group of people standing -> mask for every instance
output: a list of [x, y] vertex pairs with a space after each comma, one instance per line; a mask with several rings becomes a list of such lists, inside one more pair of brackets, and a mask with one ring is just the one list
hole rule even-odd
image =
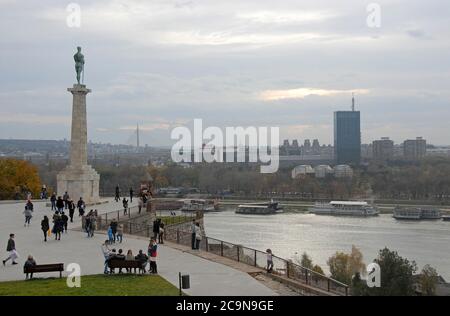
[[[121, 191], [119, 186], [118, 184], [115, 188], [115, 201], [117, 202], [121, 201], [120, 200]], [[134, 191], [132, 187], [130, 187], [129, 192], [130, 203], [132, 203], [134, 195]], [[124, 198], [125, 200], [125, 197]]]
[[52, 194], [50, 199], [51, 203], [51, 208], [52, 212], [54, 210], [59, 212], [63, 212], [64, 210], [68, 210], [69, 212], [70, 221], [73, 222], [73, 218], [75, 211], [76, 208], [78, 208], [79, 215], [80, 217], [84, 215], [86, 205], [81, 196], [76, 205], [67, 192], [65, 192], [63, 196], [59, 196], [57, 197], [55, 193]]
[[94, 210], [91, 209], [88, 213], [87, 215], [82, 215], [82, 229], [84, 229], [87, 234], [87, 237], [90, 238], [94, 236], [94, 233], [97, 228], [97, 222], [98, 212], [96, 209]]
[[107, 231], [108, 237], [108, 243], [111, 244], [115, 243], [116, 241], [122, 243], [123, 239], [123, 225], [118, 223], [116, 219], [113, 219], [110, 224]]

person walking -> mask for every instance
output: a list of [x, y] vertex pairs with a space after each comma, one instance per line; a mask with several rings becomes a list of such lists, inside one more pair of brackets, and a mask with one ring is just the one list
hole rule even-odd
[[49, 220], [47, 216], [44, 216], [43, 220], [41, 222], [41, 230], [43, 231], [44, 237], [44, 242], [47, 242], [47, 238], [48, 232], [50, 228], [49, 224]]
[[116, 238], [118, 224], [116, 220], [114, 219], [113, 219], [110, 224], [111, 229], [113, 236], [114, 244], [116, 240]]
[[134, 192], [132, 187], [130, 187], [129, 193], [130, 199], [130, 203], [132, 203], [133, 199]]
[[68, 205], [70, 198], [68, 192], [66, 191], [63, 196], [64, 208], [67, 209], [68, 209]]
[[200, 225], [197, 221], [195, 228], [195, 239], [196, 243], [195, 245], [195, 249], [198, 250], [200, 249], [200, 243], [202, 239], [202, 232], [200, 226]]
[[73, 223], [73, 218], [76, 206], [75, 205], [75, 204], [72, 199], [70, 199], [68, 204], [69, 214], [70, 222]]
[[144, 206], [143, 198], [141, 197], [139, 197], [138, 202], [138, 212], [140, 215], [143, 206]]
[[194, 218], [191, 225], [191, 249], [193, 250], [197, 249], [195, 248], [196, 244], [196, 233], [195, 235], [196, 227], [196, 221]]
[[128, 209], [128, 200], [124, 197], [122, 202], [123, 204], [124, 211], [124, 215], [127, 215]]
[[77, 207], [79, 212], [79, 217], [83, 216], [85, 212], [85, 206], [86, 206], [84, 201], [83, 200], [81, 196], [77, 203]]
[[148, 250], [148, 255], [150, 262], [150, 268], [149, 272], [153, 274], [157, 274], [157, 265], [156, 261], [157, 255], [157, 245], [155, 239], [152, 238], [149, 245]]
[[15, 235], [11, 233], [8, 241], [6, 250], [9, 252], [9, 256], [4, 261], [3, 259], [3, 264], [5, 267], [6, 262], [11, 259], [12, 260], [12, 264], [14, 265], [19, 264], [15, 261], [18, 257], [18, 255], [17, 253], [14, 239]]
[[67, 233], [68, 223], [69, 219], [67, 215], [66, 215], [64, 211], [61, 213], [61, 217], [63, 225], [63, 232]]
[[271, 248], [266, 250], [267, 258], [267, 265], [266, 269], [268, 273], [271, 273], [273, 269], [273, 256]]
[[120, 199], [120, 189], [118, 184], [115, 189], [115, 200], [117, 203]]
[[[119, 224], [117, 227], [117, 241], [121, 243], [122, 243], [123, 237], [123, 224]], [[120, 238], [120, 242], [119, 240]]]
[[56, 203], [57, 198], [56, 197], [56, 193], [53, 192], [50, 198], [51, 204], [51, 211], [56, 210], [57, 210]]
[[30, 225], [30, 223], [32, 216], [33, 208], [29, 206], [28, 202], [26, 205], [23, 213], [25, 217], [25, 221], [24, 226], [25, 227]]
[[58, 212], [62, 212], [64, 209], [64, 202], [61, 196], [59, 196], [56, 202], [56, 205]]
[[55, 240], [60, 240], [61, 236], [61, 233], [63, 229], [63, 224], [61, 216], [57, 211], [53, 217], [53, 227], [52, 231], [55, 235]]

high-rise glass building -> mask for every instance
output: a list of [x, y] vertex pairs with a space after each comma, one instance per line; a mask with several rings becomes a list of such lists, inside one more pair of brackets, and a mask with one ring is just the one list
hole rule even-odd
[[338, 111], [334, 112], [334, 153], [337, 164], [351, 164], [358, 165], [361, 160], [361, 143], [360, 120], [360, 112], [352, 110], [353, 111]]

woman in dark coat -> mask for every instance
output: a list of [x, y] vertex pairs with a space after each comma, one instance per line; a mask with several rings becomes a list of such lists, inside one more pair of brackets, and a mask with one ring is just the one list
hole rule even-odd
[[47, 241], [47, 237], [48, 231], [50, 227], [49, 226], [49, 220], [47, 216], [44, 216], [43, 220], [41, 222], [41, 228], [44, 234], [44, 239], [45, 243]]
[[55, 240], [60, 240], [64, 225], [63, 221], [60, 215], [58, 213], [57, 215], [53, 217], [54, 221], [53, 232], [55, 235]]

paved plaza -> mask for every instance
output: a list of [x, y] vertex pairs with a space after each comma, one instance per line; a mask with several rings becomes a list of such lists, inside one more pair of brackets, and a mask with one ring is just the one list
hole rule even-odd
[[[12, 266], [10, 260], [5, 266], [0, 266], [0, 281], [17, 280], [24, 280], [23, 264], [29, 254], [33, 255], [38, 264], [63, 262], [66, 268], [70, 262], [80, 264], [82, 274], [103, 274], [103, 255], [100, 247], [106, 238], [106, 235], [98, 233], [92, 238], [87, 238], [86, 234], [80, 231], [81, 221], [76, 210], [73, 224], [69, 223], [69, 230], [68, 234], [63, 234], [60, 241], [55, 241], [53, 236], [45, 243], [40, 223], [44, 215], [48, 216], [50, 220], [53, 213], [44, 202], [34, 201], [34, 212], [30, 227], [24, 227], [24, 218], [23, 211], [25, 203], [0, 204], [0, 253], [3, 261], [7, 256], [6, 247], [10, 232], [15, 234], [16, 247], [20, 256], [18, 265]], [[190, 295], [203, 295], [224, 296], [233, 295], [242, 296], [255, 295], [268, 296], [277, 294], [247, 274], [224, 265], [216, 263], [182, 251], [159, 245], [158, 252], [158, 273], [171, 283], [178, 287], [178, 273], [189, 274], [191, 279], [191, 289], [185, 291]], [[122, 248], [125, 253], [131, 248], [135, 256], [140, 248], [146, 252], [148, 240], [124, 235], [124, 243], [115, 245], [116, 249]], [[87, 212], [92, 208], [97, 208], [100, 214], [121, 208], [122, 203], [109, 198], [109, 203], [87, 207]], [[59, 273], [44, 273], [35, 275], [37, 277], [56, 277]]]

